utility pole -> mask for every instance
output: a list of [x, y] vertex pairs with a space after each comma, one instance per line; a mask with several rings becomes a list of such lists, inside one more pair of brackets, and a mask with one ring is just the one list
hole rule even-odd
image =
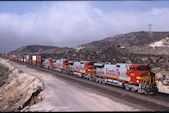
[[149, 32], [151, 32], [152, 24], [148, 24], [149, 30]]

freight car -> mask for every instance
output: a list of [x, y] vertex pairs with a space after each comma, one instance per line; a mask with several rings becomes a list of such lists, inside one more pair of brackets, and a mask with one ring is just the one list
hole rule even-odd
[[[27, 55], [23, 56], [21, 61], [23, 61], [29, 64], [37, 65], [38, 66], [55, 71], [61, 72], [65, 73], [69, 75], [74, 75], [97, 82], [105, 84], [109, 84], [121, 87], [127, 89], [125, 90], [137, 91], [138, 93], [151, 94], [156, 94], [158, 91], [156, 84], [155, 73], [152, 72], [150, 67], [148, 66], [150, 65], [142, 64], [133, 64], [119, 63], [113, 64], [104, 62], [100, 63], [93, 61], [72, 61], [64, 59], [58, 59], [56, 60], [52, 58], [46, 58], [41, 56], [31, 55]], [[17, 60], [18, 60], [18, 55], [8, 55], [4, 54], [6, 55], [0, 55], [6, 58]]]

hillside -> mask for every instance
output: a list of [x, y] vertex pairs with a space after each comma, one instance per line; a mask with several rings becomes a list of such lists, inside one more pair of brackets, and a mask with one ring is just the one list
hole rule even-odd
[[65, 48], [61, 48], [53, 46], [32, 45], [27, 46], [23, 46], [14, 51], [11, 51], [10, 54], [45, 54], [54, 54], [67, 53], [69, 52], [73, 54], [79, 52], [79, 50], [89, 51], [94, 50], [99, 51], [103, 49], [107, 49], [109, 48], [114, 49], [112, 50], [118, 49], [118, 52], [121, 52], [125, 50], [128, 53], [142, 54], [161, 55], [169, 55], [169, 32], [149, 32], [142, 31], [138, 32], [133, 32], [122, 34], [118, 34], [114, 36], [105, 38], [105, 39], [98, 41], [93, 41], [93, 42], [81, 45], [79, 45], [76, 49], [64, 47]]
[[79, 47], [83, 48], [98, 47], [119, 47], [124, 48], [136, 46], [141, 46], [152, 43], [153, 42], [158, 41], [167, 37], [169, 37], [169, 32], [149, 32], [141, 31], [139, 32], [132, 32], [124, 34], [118, 34], [114, 36], [106, 38], [102, 40], [98, 41], [94, 41], [90, 43], [81, 45]]
[[50, 54], [55, 53], [60, 53], [65, 52], [73, 49], [71, 48], [66, 48], [68, 47], [61, 48], [53, 46], [49, 46], [35, 45], [30, 45], [26, 46], [23, 46], [13, 51], [9, 52], [9, 54], [42, 54], [46, 53]]

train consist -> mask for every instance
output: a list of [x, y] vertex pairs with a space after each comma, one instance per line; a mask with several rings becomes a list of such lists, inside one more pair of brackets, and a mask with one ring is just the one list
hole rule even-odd
[[148, 65], [144, 64], [134, 64], [118, 63], [114, 64], [101, 62], [89, 61], [72, 61], [65, 59], [59, 59], [45, 58], [44, 56], [28, 55], [14, 55], [2, 54], [1, 57], [7, 58], [12, 60], [16, 60], [22, 62], [23, 62], [41, 67], [49, 69], [55, 71], [64, 73], [68, 75], [73, 75], [87, 79], [93, 81], [99, 82], [99, 83], [115, 85], [127, 89], [125, 90], [137, 91], [138, 93], [149, 94], [156, 94], [158, 91], [156, 84], [155, 73], [152, 72], [150, 67]]

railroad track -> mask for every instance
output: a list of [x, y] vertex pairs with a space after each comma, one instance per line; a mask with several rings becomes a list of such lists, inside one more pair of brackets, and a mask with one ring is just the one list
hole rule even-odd
[[[84, 86], [87, 88], [91, 88], [92, 90], [96, 90], [100, 92], [105, 93], [114, 97], [116, 97], [128, 102], [130, 102], [136, 105], [142, 106], [146, 108], [151, 109], [154, 111], [169, 111], [169, 95], [165, 94], [159, 93], [156, 95], [152, 95], [154, 96], [148, 95], [140, 94], [136, 92], [128, 91], [124, 89], [114, 86], [101, 84], [91, 81], [77, 77], [73, 76], [71, 76], [61, 73], [46, 69], [47, 68], [43, 68], [28, 64], [26, 64], [28, 67], [40, 70], [41, 71], [48, 72], [53, 74], [59, 78], [79, 85]], [[25, 63], [24, 62], [14, 61], [20, 64], [25, 65]]]

